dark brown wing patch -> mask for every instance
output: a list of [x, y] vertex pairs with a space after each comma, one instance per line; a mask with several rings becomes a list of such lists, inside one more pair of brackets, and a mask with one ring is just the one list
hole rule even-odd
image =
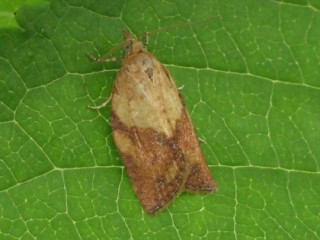
[[217, 191], [217, 187], [215, 182], [212, 177], [209, 169], [206, 162], [203, 154], [191, 120], [189, 115], [184, 108], [181, 117], [177, 122], [176, 132], [176, 136], [178, 144], [182, 151], [185, 159], [188, 164], [187, 179], [183, 190], [190, 192], [209, 193]]
[[160, 211], [172, 202], [179, 193], [183, 187], [187, 177], [186, 173], [187, 167], [183, 154], [180, 148], [174, 140], [169, 139], [152, 129], [133, 128], [127, 129], [120, 121], [116, 114], [113, 114], [113, 131], [115, 142], [120, 151], [129, 176], [132, 181], [134, 189], [138, 197], [146, 211], [151, 214], [155, 214]]

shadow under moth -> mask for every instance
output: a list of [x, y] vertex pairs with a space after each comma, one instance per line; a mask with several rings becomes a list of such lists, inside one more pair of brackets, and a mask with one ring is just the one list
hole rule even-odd
[[[143, 45], [141, 41], [132, 37], [131, 33], [126, 33], [123, 44], [125, 55], [121, 69], [118, 71], [111, 97], [102, 105], [90, 108], [97, 109], [103, 108], [111, 99], [112, 105], [112, 125], [114, 141], [120, 153], [136, 194], [146, 212], [153, 215], [164, 209], [183, 191], [195, 193], [211, 193], [217, 191], [217, 186], [211, 175], [203, 154], [190, 117], [183, 100], [175, 83], [169, 72]], [[117, 58], [95, 58], [89, 55], [94, 62], [113, 61]]]

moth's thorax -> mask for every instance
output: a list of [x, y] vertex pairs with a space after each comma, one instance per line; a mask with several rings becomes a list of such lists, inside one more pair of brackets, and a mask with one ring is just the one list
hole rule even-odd
[[124, 49], [126, 56], [127, 56], [138, 53], [138, 52], [145, 51], [145, 49], [141, 41], [138, 40], [133, 37], [131, 33], [125, 33], [124, 37], [125, 39]]

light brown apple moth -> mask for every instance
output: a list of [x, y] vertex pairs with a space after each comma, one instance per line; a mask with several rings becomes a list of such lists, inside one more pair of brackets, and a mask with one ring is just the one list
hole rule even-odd
[[[112, 104], [112, 124], [114, 140], [123, 160], [125, 167], [130, 178], [135, 192], [146, 212], [153, 215], [164, 209], [183, 191], [198, 193], [211, 193], [217, 191], [217, 186], [211, 175], [202, 152], [190, 117], [175, 83], [169, 72], [151, 53], [146, 50], [141, 42], [127, 33], [123, 44], [126, 55], [123, 61], [122, 68], [118, 71], [111, 98]], [[109, 61], [114, 59], [101, 58], [93, 60], [96, 62]], [[99, 106], [91, 108], [98, 109], [106, 105], [108, 101]]]

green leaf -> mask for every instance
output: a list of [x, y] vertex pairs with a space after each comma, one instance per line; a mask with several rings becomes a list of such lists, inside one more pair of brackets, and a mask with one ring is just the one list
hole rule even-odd
[[16, 12], [22, 4], [25, 5], [30, 5], [28, 6], [36, 5], [42, 2], [46, 2], [46, 0], [1, 0], [0, 3], [0, 28], [13, 28], [18, 27], [17, 22], [16, 24], [15, 18]]
[[[320, 239], [320, 147], [320, 61], [320, 4], [316, 1], [261, 1], [181, 1], [93, 1], [61, 0], [34, 4], [18, 8], [19, 2], [11, 6], [8, 0], [1, 3], [1, 14], [9, 17], [0, 23], [0, 239], [229, 239]], [[176, 28], [152, 33], [148, 48], [169, 70], [180, 86], [184, 85], [182, 92], [200, 138], [209, 167], [219, 186], [219, 192], [212, 195], [196, 195], [184, 193], [164, 212], [154, 217], [149, 216], [144, 212], [133, 191], [129, 180], [113, 141], [110, 123], [111, 106], [99, 111], [91, 111], [87, 106], [103, 102], [111, 93], [116, 73], [122, 63], [91, 64], [85, 56], [88, 52], [102, 55], [122, 41], [122, 32], [127, 29], [139, 37], [145, 32], [178, 24]], [[205, 23], [180, 27], [179, 24], [194, 23], [213, 16], [221, 16]], [[114, 52], [113, 56], [122, 56], [120, 52]]]

